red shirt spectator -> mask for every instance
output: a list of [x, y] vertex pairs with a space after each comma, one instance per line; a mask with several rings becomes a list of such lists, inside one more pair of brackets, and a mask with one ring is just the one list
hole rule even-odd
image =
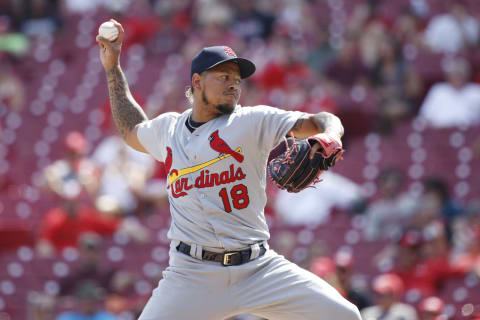
[[79, 236], [86, 232], [94, 232], [103, 235], [110, 235], [118, 229], [120, 220], [115, 218], [104, 217], [94, 209], [83, 205], [78, 205], [72, 202], [68, 202], [65, 206], [52, 209], [46, 214], [40, 234], [40, 239], [49, 241], [58, 251], [68, 246], [76, 246]]
[[397, 267], [393, 272], [401, 278], [404, 284], [406, 290], [417, 289], [423, 297], [435, 294], [438, 289], [442, 286], [443, 282], [449, 278], [456, 276], [463, 275], [465, 272], [464, 268], [452, 266], [448, 259], [448, 255], [444, 255], [424, 260], [422, 260], [422, 251], [424, 244], [419, 232], [415, 230], [409, 230], [403, 236], [399, 244], [399, 251]]
[[259, 83], [266, 89], [281, 88], [286, 88], [288, 83], [292, 81], [308, 78], [309, 74], [309, 68], [304, 64], [300, 63], [282, 64], [273, 62], [268, 65], [265, 68], [258, 78]]
[[451, 277], [464, 274], [462, 270], [457, 268], [452, 267], [446, 257], [431, 259], [420, 263], [407, 270], [397, 270], [395, 273], [401, 277], [405, 285], [406, 289], [418, 289], [423, 296], [431, 295], [435, 293], [443, 283], [446, 280]]
[[144, 43], [153, 36], [161, 29], [162, 25], [162, 21], [155, 17], [141, 16], [143, 17], [127, 16], [118, 17], [119, 22], [122, 24], [123, 28], [129, 32], [128, 37], [127, 36], [125, 42], [123, 45], [124, 48], [127, 48], [134, 44], [139, 43]]

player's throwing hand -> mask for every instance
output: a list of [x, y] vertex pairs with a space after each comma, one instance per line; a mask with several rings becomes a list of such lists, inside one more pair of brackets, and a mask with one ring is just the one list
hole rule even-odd
[[113, 22], [119, 33], [117, 38], [115, 41], [111, 42], [107, 39], [97, 35], [96, 40], [100, 47], [100, 56], [101, 62], [105, 70], [107, 71], [118, 65], [119, 65], [119, 60], [124, 33], [124, 29], [123, 29], [122, 25], [115, 20], [114, 19], [110, 19], [111, 22]]

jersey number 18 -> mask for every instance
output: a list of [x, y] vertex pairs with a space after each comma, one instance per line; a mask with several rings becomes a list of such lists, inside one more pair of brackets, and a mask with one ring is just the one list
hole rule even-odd
[[[249, 205], [249, 201], [248, 190], [246, 186], [242, 184], [238, 184], [233, 187], [230, 192], [230, 196], [232, 200], [233, 207], [237, 209], [244, 209]], [[226, 212], [229, 213], [232, 211], [229, 198], [228, 193], [226, 188], [222, 188], [219, 193], [219, 195], [221, 198]]]

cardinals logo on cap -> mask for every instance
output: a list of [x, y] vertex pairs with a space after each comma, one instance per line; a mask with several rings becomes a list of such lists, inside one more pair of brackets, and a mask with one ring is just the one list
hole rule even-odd
[[229, 47], [228, 46], [224, 46], [224, 50], [227, 55], [231, 56], [236, 58], [237, 56], [235, 52]]

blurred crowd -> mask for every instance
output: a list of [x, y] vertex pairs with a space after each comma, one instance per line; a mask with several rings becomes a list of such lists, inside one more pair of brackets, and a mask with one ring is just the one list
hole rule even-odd
[[[256, 63], [257, 73], [243, 84], [242, 105], [267, 105], [313, 113], [323, 110], [335, 113], [341, 118], [346, 129], [344, 140], [347, 147], [372, 132], [388, 138], [403, 123], [419, 121], [434, 129], [457, 128], [465, 129], [480, 126], [480, 68], [479, 43], [480, 3], [475, 0], [318, 0], [241, 0], [115, 0], [14, 0], [0, 2], [0, 141], [8, 137], [6, 115], [26, 113], [32, 98], [27, 92], [34, 75], [17, 70], [35, 70], [33, 62], [43, 60], [38, 42], [70, 41], [64, 35], [72, 33], [70, 19], [87, 15], [99, 19], [116, 18], [126, 31], [123, 55], [142, 56], [140, 66], [153, 64], [159, 68], [145, 76], [126, 71], [133, 94], [151, 118], [165, 111], [183, 111], [189, 106], [185, 96], [191, 59], [202, 47], [224, 43]], [[273, 228], [271, 245], [280, 253], [323, 278], [359, 307], [365, 319], [454, 319], [441, 292], [449, 285], [467, 277], [480, 291], [480, 195], [476, 189], [469, 202], [452, 196], [452, 188], [439, 170], [438, 175], [423, 178], [421, 192], [411, 193], [405, 189], [405, 168], [400, 165], [382, 169], [375, 182], [377, 192], [366, 196], [359, 182], [335, 172], [325, 173], [323, 183], [293, 196], [268, 185], [269, 201], [265, 212]], [[88, 108], [97, 110], [96, 119], [101, 130], [100, 139], [93, 141], [78, 127], [69, 129], [56, 146], [63, 154], [43, 165], [38, 183], [41, 198], [49, 199], [50, 208], [35, 214], [40, 216], [32, 246], [38, 259], [48, 261], [71, 252], [78, 256], [73, 269], [52, 292], [31, 291], [28, 295], [28, 320], [49, 319], [133, 319], [138, 315], [150, 292], [139, 291], [140, 272], [119, 268], [102, 258], [106, 243], [114, 237], [137, 243], [139, 249], [156, 241], [155, 226], [149, 225], [153, 216], [168, 222], [168, 201], [163, 164], [128, 148], [116, 133], [111, 118], [106, 90], [96, 92], [102, 96], [103, 102]], [[363, 258], [342, 246], [334, 252], [328, 249], [329, 238], [311, 241], [308, 252], [301, 256], [295, 253], [297, 226], [326, 226], [337, 213], [360, 227], [364, 241], [381, 247], [366, 262], [373, 267], [368, 277], [361, 277], [356, 268]], [[8, 202], [9, 186], [15, 184], [4, 170], [0, 170], [0, 199]], [[473, 300], [462, 313], [465, 319], [480, 319], [480, 305]], [[480, 157], [480, 137], [473, 137], [473, 157]], [[152, 270], [150, 279], [152, 288], [161, 277], [161, 270]], [[17, 319], [3, 312], [0, 302], [0, 319]], [[64, 58], [66, 64], [76, 54], [73, 49]], [[154, 85], [151, 92], [142, 89], [146, 82]], [[0, 260], [7, 249], [0, 248]], [[255, 319], [248, 315], [235, 319]], [[97, 29], [91, 28], [92, 40]]]

